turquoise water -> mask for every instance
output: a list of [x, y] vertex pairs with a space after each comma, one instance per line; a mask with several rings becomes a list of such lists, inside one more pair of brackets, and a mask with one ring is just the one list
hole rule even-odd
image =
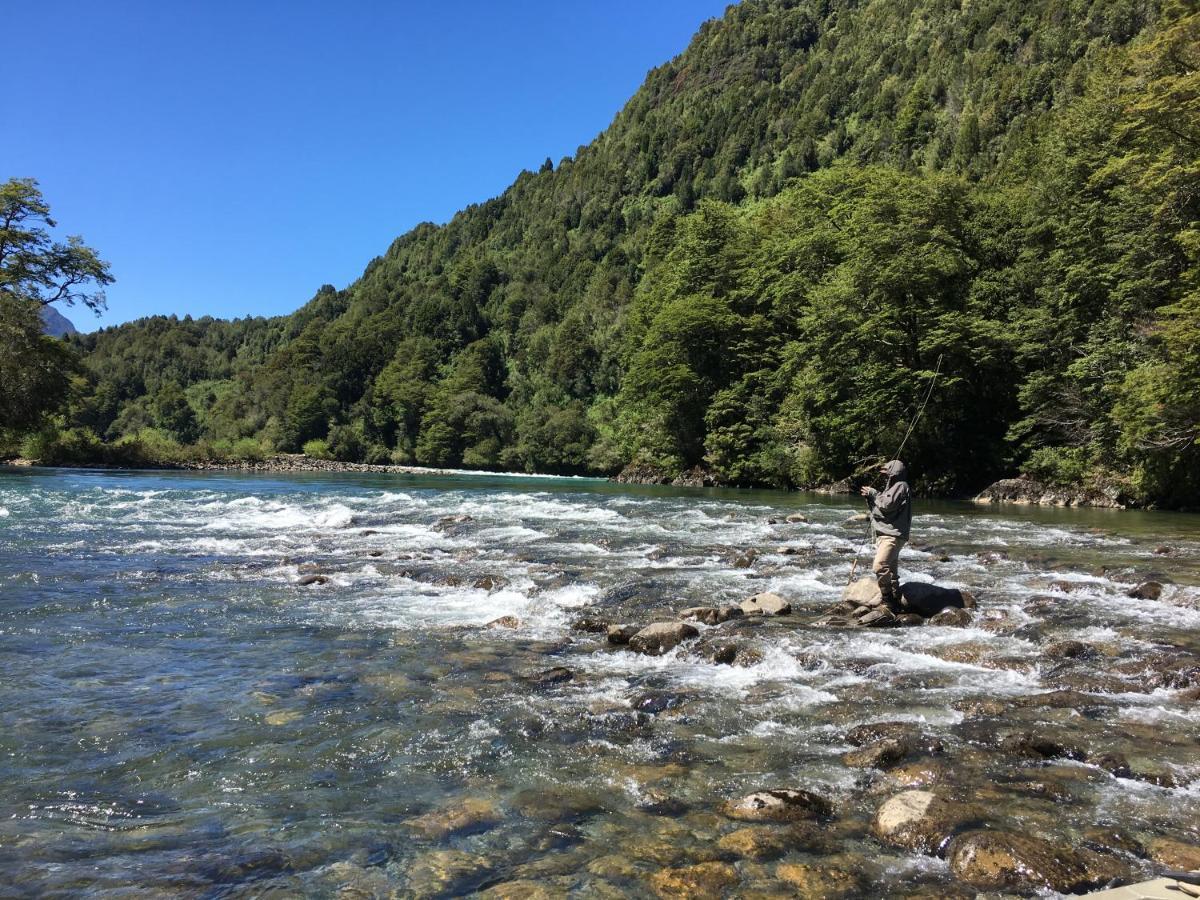
[[[805, 624], [836, 599], [863, 536], [852, 500], [781, 493], [622, 487], [585, 479], [103, 472], [0, 468], [0, 863], [6, 895], [334, 896], [349, 884], [362, 895], [445, 896], [519, 880], [582, 896], [644, 895], [656, 870], [714, 858], [716, 841], [737, 826], [717, 813], [722, 801], [761, 787], [804, 786], [833, 797], [840, 812], [828, 829], [834, 855], [876, 889], [896, 894], [950, 883], [944, 861], [880, 848], [865, 829], [891, 781], [841, 764], [846, 729], [866, 721], [914, 721], [945, 740], [962, 792], [1005, 786], [995, 803], [997, 820], [1075, 842], [1094, 823], [1122, 824], [1146, 842], [1159, 835], [1196, 843], [1199, 714], [1176, 688], [1146, 684], [1130, 665], [1159, 652], [1200, 653], [1200, 522], [1186, 515], [920, 504], [903, 576], [971, 589], [981, 599], [976, 628], [845, 632]], [[672, 618], [681, 607], [736, 602], [760, 590], [775, 590], [794, 603], [796, 617], [734, 628], [744, 664], [716, 665], [685, 647], [653, 659], [608, 647], [601, 636], [571, 629], [580, 617], [637, 623]], [[1080, 763], [1047, 772], [983, 754], [981, 728], [1048, 727], [1094, 749], [1117, 750], [1170, 786], [1110, 777]], [[1091, 686], [1103, 709], [972, 712], [971, 702], [1030, 696], [1086, 675], [1128, 682]], [[1078, 672], [1044, 658], [1044, 646], [1067, 637], [1100, 646], [1101, 660]], [[732, 859], [744, 888], [779, 886], [772, 862]], [[1149, 575], [1168, 583], [1159, 601], [1130, 600], [1124, 591]], [[1060, 779], [1068, 796], [1050, 800], [1020, 788], [1032, 779]], [[539, 686], [530, 677], [557, 665], [572, 670], [571, 681]], [[1055, 579], [1076, 587], [1039, 602]], [[733, 565], [745, 549], [762, 551], [748, 568]], [[503, 615], [519, 620], [515, 628], [484, 627]], [[809, 523], [769, 522], [800, 510]], [[796, 848], [783, 861], [816, 858]]]

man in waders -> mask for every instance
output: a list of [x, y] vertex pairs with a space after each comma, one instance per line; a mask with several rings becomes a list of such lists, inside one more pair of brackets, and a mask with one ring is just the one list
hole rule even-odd
[[872, 570], [876, 577], [884, 603], [893, 612], [900, 612], [901, 598], [898, 574], [898, 559], [900, 550], [909, 538], [912, 516], [910, 487], [907, 481], [907, 467], [899, 460], [891, 460], [879, 470], [888, 477], [884, 491], [867, 486], [861, 488], [862, 495], [866, 498], [876, 547]]

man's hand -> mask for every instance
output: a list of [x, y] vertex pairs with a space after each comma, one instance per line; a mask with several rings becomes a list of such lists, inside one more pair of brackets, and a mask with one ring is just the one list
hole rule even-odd
[[860, 491], [861, 495], [868, 498], [875, 494], [876, 492], [874, 488], [869, 486], [861, 486]]

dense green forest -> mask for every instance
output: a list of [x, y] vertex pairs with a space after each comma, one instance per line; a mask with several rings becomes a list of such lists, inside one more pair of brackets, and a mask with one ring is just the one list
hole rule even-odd
[[612, 473], [629, 464], [672, 475], [699, 465], [720, 483], [802, 486], [839, 479], [894, 450], [941, 360], [941, 374], [905, 454], [925, 489], [960, 493], [1021, 470], [1059, 484], [1104, 485], [1140, 502], [1200, 504], [1200, 19], [1194, 2], [1120, 0], [745, 0], [702, 28], [682, 55], [654, 71], [605, 132], [570, 158], [522, 173], [503, 195], [401, 236], [344, 291], [326, 286], [290, 317], [225, 321], [157, 317], [72, 338], [84, 365], [68, 407], [27, 438], [28, 452], [50, 459], [100, 453], [102, 441], [171, 452], [248, 456], [282, 449], [352, 460], [570, 473]]

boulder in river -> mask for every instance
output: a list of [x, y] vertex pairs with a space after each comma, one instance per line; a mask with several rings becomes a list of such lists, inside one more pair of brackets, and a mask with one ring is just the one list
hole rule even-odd
[[640, 626], [629, 624], [618, 624], [609, 626], [607, 633], [607, 639], [609, 643], [620, 646], [627, 645], [632, 637], [640, 631]]
[[666, 653], [684, 640], [698, 636], [699, 632], [695, 627], [683, 622], [658, 622], [645, 627], [628, 639], [628, 647], [636, 652], [654, 655]]
[[688, 607], [680, 612], [680, 618], [686, 620], [696, 620], [708, 625], [716, 625], [727, 621], [732, 618], [741, 617], [744, 613], [741, 608], [736, 606], [712, 607]]
[[1163, 591], [1163, 586], [1160, 582], [1154, 581], [1146, 581], [1129, 590], [1126, 595], [1132, 598], [1155, 601], [1160, 599]]
[[329, 579], [327, 576], [319, 574], [311, 574], [301, 577], [296, 583], [301, 586], [324, 585], [328, 583]]
[[1064, 893], [1080, 892], [1106, 880], [1109, 873], [1093, 871], [1089, 866], [1089, 851], [1051, 842], [1032, 836], [997, 829], [969, 831], [954, 838], [949, 847], [949, 860], [952, 873], [962, 881], [981, 890], [996, 891], [1011, 889], [1048, 889]]
[[778, 595], [770, 592], [756, 594], [742, 602], [740, 608], [745, 615], [788, 615], [791, 611], [791, 604]]
[[833, 866], [781, 862], [776, 866], [775, 877], [793, 888], [798, 897], [828, 900], [861, 896], [863, 885], [857, 875], [844, 869]]
[[971, 613], [961, 608], [950, 607], [942, 610], [930, 617], [927, 624], [932, 626], [951, 627], [969, 627], [972, 621]]
[[758, 557], [758, 551], [753, 549], [748, 549], [734, 559], [733, 564], [733, 568], [750, 568]]
[[489, 629], [515, 629], [520, 628], [521, 624], [520, 620], [515, 616], [507, 615], [495, 619], [488, 622], [485, 627]]
[[609, 624], [600, 620], [584, 617], [574, 621], [571, 626], [571, 631], [582, 633], [607, 633], [609, 629]]
[[923, 790], [908, 790], [892, 796], [879, 807], [872, 823], [872, 831], [879, 840], [888, 845], [932, 855], [941, 853], [954, 834], [966, 824], [977, 819], [979, 812], [963, 804], [949, 800], [932, 792]]
[[773, 789], [755, 792], [737, 800], [728, 801], [722, 809], [726, 816], [735, 820], [757, 822], [791, 822], [809, 820], [831, 815], [833, 805], [826, 799], [812, 792], [796, 789]]
[[564, 667], [554, 667], [529, 677], [529, 681], [536, 688], [543, 689], [573, 680], [574, 676], [572, 671]]
[[915, 749], [907, 739], [893, 737], [880, 739], [843, 755], [842, 760], [845, 765], [854, 768], [867, 768], [886, 769], [906, 758]]
[[785, 521], [789, 524], [809, 523], [809, 519], [806, 515], [798, 513], [788, 514]]

